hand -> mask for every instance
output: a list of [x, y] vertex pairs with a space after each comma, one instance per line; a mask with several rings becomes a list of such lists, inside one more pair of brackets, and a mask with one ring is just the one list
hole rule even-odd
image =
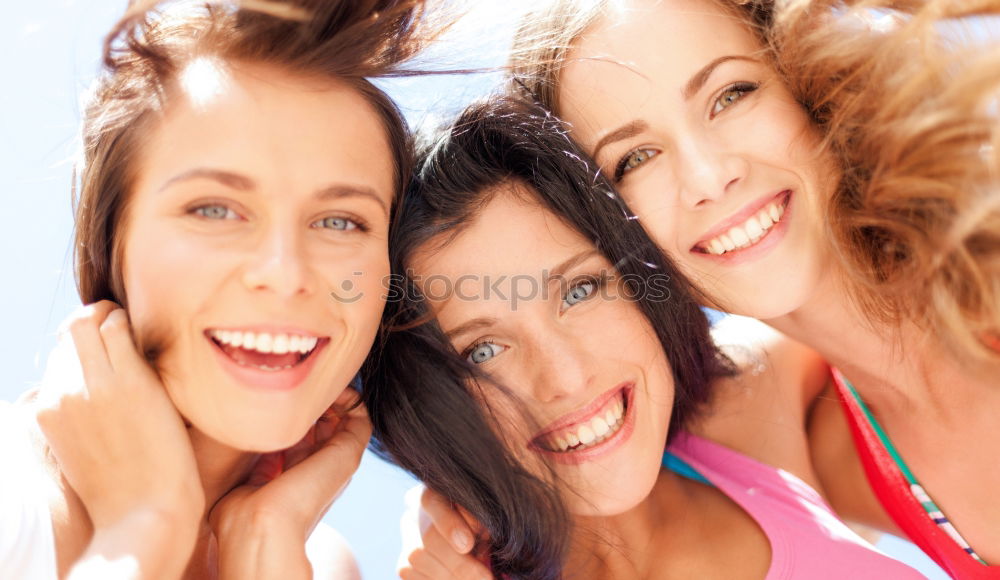
[[[84, 505], [94, 526], [94, 537], [82, 562], [93, 556], [98, 560], [129, 560], [136, 574], [163, 577], [181, 574], [194, 545], [205, 500], [187, 430], [157, 376], [134, 346], [126, 312], [113, 303], [105, 301], [82, 308], [68, 321], [59, 346], [50, 358], [38, 401], [37, 420], [65, 478]], [[171, 568], [166, 562], [181, 562]]]
[[488, 566], [478, 559], [473, 550], [476, 545], [476, 534], [482, 528], [472, 516], [439, 494], [420, 485], [407, 492], [407, 508], [401, 520], [403, 546], [397, 566], [397, 573], [403, 580], [468, 579], [492, 580], [493, 576]]
[[305, 557], [305, 542], [325, 513], [347, 485], [358, 466], [371, 434], [371, 426], [364, 406], [357, 403], [360, 397], [353, 389], [347, 389], [296, 445], [287, 450], [261, 455], [245, 484], [235, 488], [222, 497], [211, 510], [209, 520], [219, 544], [220, 571], [225, 578], [278, 578], [311, 577], [309, 563]]

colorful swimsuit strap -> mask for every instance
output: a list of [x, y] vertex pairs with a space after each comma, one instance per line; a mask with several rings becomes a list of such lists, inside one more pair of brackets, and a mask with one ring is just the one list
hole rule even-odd
[[664, 451], [661, 466], [666, 468], [680, 475], [698, 482], [715, 487], [712, 483], [689, 464], [679, 457], [669, 451]]
[[[965, 569], [966, 562], [975, 566], [975, 571], [993, 571], [997, 568], [983, 567], [986, 563], [971, 548], [932, 500], [918, 481], [854, 387], [838, 370], [831, 369], [849, 419], [853, 435], [858, 443], [858, 449], [873, 489], [879, 497], [880, 501], [904, 531], [911, 533], [912, 527], [904, 524], [909, 521], [925, 532], [925, 537], [915, 536], [911, 538], [943, 567], [958, 577], [954, 565], [949, 566], [941, 549], [932, 542], [935, 531], [943, 532], [955, 548], [961, 548], [968, 560], [954, 563]], [[899, 488], [908, 489], [910, 497], [927, 516], [929, 520], [917, 521], [901, 510], [895, 495], [889, 488], [897, 478]], [[862, 420], [870, 430], [866, 432], [862, 427]], [[933, 523], [929, 530], [923, 522]], [[871, 446], [865, 443], [871, 441]]]

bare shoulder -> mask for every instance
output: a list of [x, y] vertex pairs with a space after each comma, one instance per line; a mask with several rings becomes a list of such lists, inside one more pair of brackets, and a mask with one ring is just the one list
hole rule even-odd
[[828, 381], [828, 366], [817, 352], [803, 344], [790, 338], [759, 320], [740, 316], [728, 316], [713, 327], [712, 334], [714, 341], [736, 364], [740, 372], [740, 380], [747, 385], [757, 385], [771, 391], [777, 390], [806, 409], [825, 387]]
[[339, 532], [321, 521], [306, 542], [306, 550], [307, 556], [313, 569], [313, 578], [318, 579], [357, 580], [361, 579], [360, 569], [352, 550], [347, 542]]
[[811, 484], [815, 483], [809, 459], [805, 428], [808, 408], [828, 381], [828, 370], [824, 361], [816, 352], [759, 321], [743, 317], [731, 316], [719, 322], [713, 330], [713, 337], [722, 350], [734, 361], [738, 370], [737, 376], [717, 381], [711, 404], [693, 427], [693, 431], [768, 464], [785, 469], [801, 477]]

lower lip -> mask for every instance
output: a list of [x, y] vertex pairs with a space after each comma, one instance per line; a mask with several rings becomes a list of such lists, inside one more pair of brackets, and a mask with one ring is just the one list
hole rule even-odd
[[635, 419], [634, 386], [623, 387], [623, 397], [626, 407], [626, 411], [623, 425], [610, 437], [598, 444], [579, 451], [555, 452], [534, 445], [530, 448], [557, 463], [575, 465], [594, 460], [614, 451], [628, 441], [634, 431]]
[[219, 345], [209, 338], [205, 337], [210, 343], [224, 370], [240, 384], [253, 389], [269, 391], [289, 391], [294, 389], [302, 383], [309, 375], [317, 360], [320, 353], [329, 342], [328, 338], [320, 339], [314, 349], [305, 360], [287, 369], [268, 371], [250, 366], [240, 365], [226, 354]]
[[792, 191], [787, 192], [788, 199], [780, 220], [775, 224], [755, 243], [745, 248], [726, 252], [720, 255], [711, 254], [692, 249], [691, 253], [701, 258], [729, 265], [737, 265], [758, 259], [779, 244], [786, 234], [793, 209], [794, 197]]

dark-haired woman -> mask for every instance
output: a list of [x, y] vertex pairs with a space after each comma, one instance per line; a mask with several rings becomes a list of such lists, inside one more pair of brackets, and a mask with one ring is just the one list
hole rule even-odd
[[[109, 37], [102, 71], [84, 116], [84, 155], [77, 207], [77, 280], [84, 309], [69, 322], [40, 389], [1, 409], [4, 475], [0, 484], [0, 572], [4, 578], [260, 578], [355, 577], [356, 567], [335, 541], [316, 553], [322, 559], [307, 557], [306, 540], [357, 466], [371, 431], [365, 412], [350, 386], [376, 335], [384, 303], [381, 279], [388, 274], [388, 219], [410, 168], [409, 140], [403, 120], [389, 98], [365, 78], [389, 72], [416, 47], [422, 4], [419, 0], [357, 2], [290, 0], [270, 2], [136, 2]], [[349, 281], [354, 293], [337, 299]]]
[[801, 353], [775, 352], [800, 346], [779, 343], [751, 363], [735, 366], [715, 349], [691, 287], [635, 222], [627, 219], [621, 201], [561, 133], [556, 121], [515, 102], [502, 100], [470, 107], [419, 163], [415, 185], [404, 200], [398, 232], [392, 240], [393, 266], [408, 275], [387, 315], [392, 326], [371, 367], [364, 392], [382, 450], [481, 523], [488, 566], [456, 568], [427, 551], [402, 575], [406, 578], [470, 578], [491, 573], [503, 578], [920, 578], [917, 572], [875, 551], [838, 520], [815, 489], [804, 436], [804, 391], [824, 381], [821, 366], [787, 360], [816, 361]]

